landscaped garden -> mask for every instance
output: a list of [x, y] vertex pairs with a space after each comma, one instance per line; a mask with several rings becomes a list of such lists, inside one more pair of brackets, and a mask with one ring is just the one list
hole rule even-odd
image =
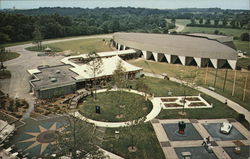
[[[152, 107], [152, 105], [150, 101], [145, 101], [145, 98], [142, 96], [137, 94], [121, 91], [111, 91], [109, 92], [97, 93], [97, 97], [96, 101], [93, 97], [89, 96], [80, 104], [79, 105], [79, 109], [82, 114], [86, 117], [90, 119], [101, 121], [110, 121], [115, 122], [126, 121], [136, 119], [138, 119], [145, 116], [151, 111]], [[133, 110], [139, 110], [139, 114], [137, 113], [132, 117], [130, 116], [134, 114], [128, 114], [128, 109]], [[95, 106], [100, 106], [101, 113], [99, 114], [95, 112]]]

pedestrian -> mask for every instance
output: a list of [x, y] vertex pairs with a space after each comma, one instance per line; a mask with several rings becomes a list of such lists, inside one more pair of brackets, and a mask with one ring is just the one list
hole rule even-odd
[[203, 141], [202, 146], [206, 146], [207, 142], [206, 143], [206, 138], [203, 138]]
[[225, 103], [227, 106], [227, 99], [225, 99]]

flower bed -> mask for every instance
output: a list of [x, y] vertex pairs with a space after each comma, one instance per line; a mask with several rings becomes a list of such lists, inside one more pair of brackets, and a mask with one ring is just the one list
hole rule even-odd
[[161, 98], [161, 101], [164, 102], [174, 102], [178, 99], [176, 98]]
[[206, 106], [206, 104], [202, 102], [197, 102], [193, 103], [191, 103], [187, 106]]
[[168, 103], [163, 105], [165, 105], [165, 107], [183, 107], [183, 105], [180, 105], [176, 103]]

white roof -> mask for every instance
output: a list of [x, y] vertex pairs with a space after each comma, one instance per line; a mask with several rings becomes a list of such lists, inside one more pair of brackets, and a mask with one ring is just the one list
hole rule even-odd
[[40, 73], [41, 71], [37, 69], [31, 69], [27, 70], [30, 75], [32, 75], [36, 73]]
[[[125, 71], [126, 72], [137, 71], [142, 70], [142, 68], [134, 66], [121, 59], [119, 56], [112, 56], [114, 57], [106, 58], [102, 58], [102, 62], [103, 64], [101, 68], [102, 71], [96, 74], [96, 77], [100, 77], [112, 75], [116, 68], [119, 63], [119, 61], [121, 61], [121, 65], [124, 67]], [[93, 78], [93, 73], [90, 66], [86, 64], [82, 65], [78, 65], [73, 68], [71, 68], [69, 69], [73, 71], [80, 76], [74, 77], [76, 80], [83, 79], [89, 79]]]

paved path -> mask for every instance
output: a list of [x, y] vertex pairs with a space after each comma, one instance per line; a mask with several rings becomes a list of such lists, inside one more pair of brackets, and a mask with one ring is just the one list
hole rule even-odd
[[[250, 112], [246, 109], [240, 105], [233, 101], [215, 92], [210, 90], [203, 87], [197, 86], [192, 86], [191, 84], [191, 87], [210, 96], [214, 98], [223, 103], [227, 100], [227, 106], [228, 106], [237, 112], [245, 115], [245, 119], [250, 123]], [[148, 73], [148, 72], [144, 75], [151, 77], [159, 78], [163, 78], [163, 76], [158, 74], [152, 73]], [[187, 82], [179, 80], [175, 78], [171, 77], [170, 80], [174, 82], [187, 84]], [[190, 84], [186, 85], [190, 87]]]
[[[26, 70], [30, 69], [37, 68], [37, 66], [42, 65], [56, 65], [61, 64], [60, 60], [64, 57], [62, 56], [37, 56], [37, 52], [29, 51], [24, 48], [30, 47], [35, 45], [31, 43], [28, 44], [19, 45], [8, 47], [6, 47], [6, 50], [10, 50], [10, 51], [19, 53], [20, 55], [18, 58], [14, 59], [4, 62], [4, 63], [11, 72], [12, 77], [10, 79], [0, 80], [0, 88], [4, 93], [8, 93], [10, 97], [16, 98], [14, 97], [16, 97], [24, 99], [29, 103], [30, 107], [29, 107], [27, 112], [24, 116], [24, 118], [29, 117], [30, 112], [34, 109], [34, 102], [35, 98], [34, 97], [30, 95], [30, 88], [29, 83], [30, 77]], [[44, 41], [43, 44], [47, 44], [51, 43], [68, 41], [73, 40], [87, 39], [94, 38], [112, 38], [112, 34], [105, 34], [107, 35], [102, 35], [84, 36], [64, 39], [60, 39], [54, 40]]]
[[[198, 87], [191, 87], [210, 96], [214, 98], [223, 103], [224, 103], [226, 99], [227, 101], [227, 106], [228, 106], [237, 112], [245, 115], [245, 119], [250, 123], [250, 112], [246, 109], [237, 103], [219, 94], [215, 92], [200, 86], [196, 86]], [[170, 78], [170, 80], [175, 82], [182, 83], [183, 81], [173, 78]], [[186, 83], [185, 81], [184, 83]]]
[[[71, 112], [70, 114], [81, 120], [86, 121], [90, 123], [94, 124], [99, 127], [110, 127], [108, 128], [122, 127], [132, 125], [130, 124], [134, 121], [122, 122], [106, 122], [98, 121], [90, 119], [87, 118], [82, 115], [77, 111], [75, 112]], [[153, 105], [153, 107], [151, 111], [146, 117], [145, 121], [143, 122], [147, 122], [155, 118], [160, 112], [162, 108], [160, 105], [159, 100], [154, 100], [154, 97], [151, 101]], [[144, 94], [143, 92], [139, 92], [135, 90], [122, 89], [124, 91], [137, 94], [144, 96]], [[106, 89], [101, 89], [103, 90], [98, 90], [97, 93], [99, 93], [107, 91]], [[113, 89], [109, 91], [117, 91], [117, 89]]]
[[177, 28], [175, 31], [178, 32], [182, 32], [180, 31], [184, 30], [185, 26], [184, 25], [176, 24], [175, 24]]

